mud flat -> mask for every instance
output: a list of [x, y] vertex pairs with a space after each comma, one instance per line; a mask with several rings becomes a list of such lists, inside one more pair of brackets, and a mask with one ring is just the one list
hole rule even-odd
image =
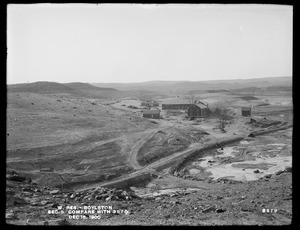
[[[280, 170], [284, 170], [287, 166], [291, 166], [292, 161], [291, 157], [277, 157], [276, 159], [270, 158], [261, 159], [257, 159], [252, 161], [244, 161], [241, 163], [219, 164], [211, 166], [205, 165], [206, 164], [205, 160], [200, 162], [199, 166], [205, 169], [205, 171], [210, 172], [212, 178], [217, 179], [226, 177], [235, 180], [248, 181], [252, 180], [256, 180], [268, 174], [273, 174]], [[195, 175], [196, 173], [192, 171], [196, 169], [190, 169], [190, 173]], [[258, 173], [254, 173], [255, 169], [260, 171]], [[213, 159], [212, 157], [209, 159]]]
[[242, 181], [248, 181], [257, 180], [269, 174], [273, 174], [286, 168], [292, 166], [292, 149], [291, 140], [289, 136], [291, 129], [285, 131], [281, 131], [281, 134], [288, 134], [286, 135], [279, 135], [275, 133], [263, 136], [263, 135], [258, 139], [241, 140], [238, 144], [212, 150], [188, 165], [185, 168], [190, 175], [197, 178], [210, 177], [214, 180], [221, 178], [225, 178]]

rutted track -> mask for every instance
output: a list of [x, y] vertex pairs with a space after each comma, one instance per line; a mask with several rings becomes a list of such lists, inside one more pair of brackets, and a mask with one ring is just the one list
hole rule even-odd
[[133, 147], [130, 154], [130, 158], [129, 158], [131, 166], [135, 169], [140, 169], [143, 167], [139, 165], [137, 161], [137, 155], [140, 148], [148, 141], [157, 133], [158, 129], [154, 129], [156, 130], [151, 130], [146, 138], [143, 138], [133, 146]]
[[172, 124], [170, 124], [162, 120], [161, 120], [159, 124], [161, 125], [157, 128], [146, 131], [143, 133], [138, 135], [144, 136], [146, 133], [147, 135], [148, 136], [144, 137], [135, 144], [131, 150], [129, 160], [130, 163], [133, 168], [138, 170], [143, 168], [142, 165], [141, 167], [137, 161], [137, 155], [141, 147], [151, 139], [158, 131], [168, 127], [174, 127], [174, 125]]

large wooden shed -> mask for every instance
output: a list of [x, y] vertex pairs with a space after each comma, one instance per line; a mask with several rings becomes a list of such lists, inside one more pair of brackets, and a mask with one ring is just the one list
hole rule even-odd
[[206, 117], [208, 114], [208, 107], [202, 104], [194, 104], [189, 106], [187, 111], [188, 113], [188, 117]]

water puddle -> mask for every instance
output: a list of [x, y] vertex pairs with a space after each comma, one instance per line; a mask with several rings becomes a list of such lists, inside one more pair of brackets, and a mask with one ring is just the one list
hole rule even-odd
[[218, 157], [226, 157], [230, 156], [232, 157], [236, 156], [232, 153], [235, 152], [239, 152], [239, 151], [235, 149], [238, 147], [234, 146], [232, 147], [226, 147], [217, 149], [217, 152], [222, 153], [222, 155], [218, 155]]
[[192, 168], [194, 169], [190, 169], [189, 172], [191, 175], [192, 175], [196, 174], [200, 172], [200, 170], [196, 169]]
[[198, 161], [192, 163], [192, 165], [197, 166], [201, 166], [199, 167], [205, 168], [209, 166], [209, 162], [207, 161], [212, 160], [213, 160], [213, 157], [212, 156], [209, 156], [202, 158]]
[[248, 145], [249, 143], [249, 142], [244, 140], [239, 142], [241, 143], [239, 144]]

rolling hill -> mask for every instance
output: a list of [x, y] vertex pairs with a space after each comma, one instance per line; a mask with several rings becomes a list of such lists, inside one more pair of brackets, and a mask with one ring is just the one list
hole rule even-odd
[[31, 83], [23, 84], [17, 84], [9, 85], [7, 86], [8, 92], [23, 92], [34, 93], [47, 94], [60, 93], [77, 94], [77, 90], [75, 89], [59, 83], [53, 82], [40, 81], [40, 82]]
[[115, 97], [123, 93], [113, 88], [104, 88], [94, 86], [87, 83], [67, 83], [63, 84], [61, 83], [41, 81], [41, 82], [30, 83], [24, 84], [16, 84], [7, 86], [8, 92], [25, 92], [29, 93], [48, 94], [67, 94], [72, 96], [85, 97], [107, 98], [111, 97]]
[[77, 97], [96, 98], [101, 98], [105, 99], [110, 98], [115, 98], [134, 97], [144, 99], [150, 99], [162, 94], [158, 93], [160, 92], [152, 91], [147, 89], [141, 90], [142, 89], [134, 90], [119, 90], [114, 88], [108, 87], [99, 87], [86, 83], [75, 82], [73, 83], [59, 83], [53, 82], [41, 81], [39, 82], [22, 84], [18, 84], [8, 85], [7, 88], [8, 92], [22, 92], [44, 94], [66, 94]]
[[87, 83], [75, 82], [71, 82], [73, 83], [68, 83], [62, 84], [73, 89], [80, 90], [96, 90], [113, 91], [119, 91], [116, 89], [112, 88], [98, 87], [91, 85]]
[[116, 89], [123, 90], [148, 90], [150, 89], [157, 92], [165, 94], [185, 94], [191, 91], [195, 91], [195, 90], [203, 92], [209, 90], [230, 90], [254, 87], [264, 88], [274, 86], [279, 87], [277, 86], [292, 87], [292, 77], [268, 77], [266, 78], [240, 79], [223, 80], [203, 81], [152, 81], [136, 83], [90, 83], [93, 85], [99, 87], [112, 87]]

